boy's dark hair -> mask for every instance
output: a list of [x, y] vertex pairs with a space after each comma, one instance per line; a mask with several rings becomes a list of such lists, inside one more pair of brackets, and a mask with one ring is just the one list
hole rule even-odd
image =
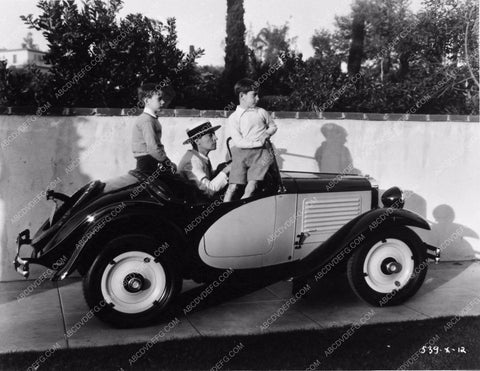
[[152, 83], [145, 83], [138, 88], [138, 99], [143, 102], [145, 99], [150, 98], [157, 92], [157, 88], [156, 84]]
[[253, 80], [249, 78], [243, 78], [236, 83], [234, 87], [234, 91], [236, 96], [239, 96], [240, 93], [248, 93], [249, 91], [253, 91], [257, 92], [258, 91], [258, 87], [257, 83]]
[[145, 83], [138, 88], [138, 98], [142, 103], [145, 99], [150, 98], [156, 93], [162, 93], [164, 99], [172, 101], [175, 96], [175, 92], [173, 88], [169, 85], [162, 83], [157, 84], [153, 83]]

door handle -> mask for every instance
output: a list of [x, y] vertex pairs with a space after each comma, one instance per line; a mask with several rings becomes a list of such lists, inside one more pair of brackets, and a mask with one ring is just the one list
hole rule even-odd
[[310, 233], [308, 232], [302, 232], [296, 236], [298, 240], [294, 242], [295, 249], [300, 249], [304, 242], [306, 238], [310, 236]]

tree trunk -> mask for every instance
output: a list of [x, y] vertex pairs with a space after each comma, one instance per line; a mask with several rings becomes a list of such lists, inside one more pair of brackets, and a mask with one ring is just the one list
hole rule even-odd
[[401, 53], [399, 60], [400, 60], [399, 78], [401, 80], [408, 74], [409, 70], [409, 53], [405, 53]]

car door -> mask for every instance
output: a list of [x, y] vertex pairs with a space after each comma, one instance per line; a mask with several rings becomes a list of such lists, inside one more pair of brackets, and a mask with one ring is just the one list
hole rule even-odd
[[[276, 209], [275, 196], [269, 196], [264, 198], [253, 200], [237, 207], [215, 221], [206, 232], [200, 245], [199, 252], [201, 259], [207, 264], [213, 267], [239, 269], [262, 267], [262, 256], [270, 251], [273, 247], [273, 242], [269, 239], [274, 230]], [[243, 201], [234, 201], [241, 203]]]
[[297, 210], [297, 193], [292, 193], [290, 194], [280, 194], [275, 196], [276, 212], [274, 231], [269, 237], [268, 239], [272, 247], [263, 257], [262, 264], [264, 266], [270, 266], [285, 263], [293, 260], [293, 253], [297, 219], [301, 218], [301, 211]]

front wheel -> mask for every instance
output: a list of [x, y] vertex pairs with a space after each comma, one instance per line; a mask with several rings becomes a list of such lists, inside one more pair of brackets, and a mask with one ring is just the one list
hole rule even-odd
[[109, 242], [90, 268], [83, 282], [84, 295], [87, 302], [90, 307], [100, 319], [117, 327], [137, 327], [152, 324], [163, 313], [173, 297], [179, 290], [181, 283], [181, 278], [176, 269], [170, 254], [164, 252], [157, 254], [160, 245], [151, 238], [144, 235], [124, 235]]
[[349, 259], [347, 267], [347, 274], [350, 285], [357, 296], [369, 303], [378, 306], [388, 306], [400, 304], [404, 302], [418, 291], [424, 281], [427, 271], [427, 256], [426, 251], [421, 240], [413, 231], [406, 227], [401, 227], [376, 233], [368, 237], [363, 245], [358, 247], [356, 252]]

